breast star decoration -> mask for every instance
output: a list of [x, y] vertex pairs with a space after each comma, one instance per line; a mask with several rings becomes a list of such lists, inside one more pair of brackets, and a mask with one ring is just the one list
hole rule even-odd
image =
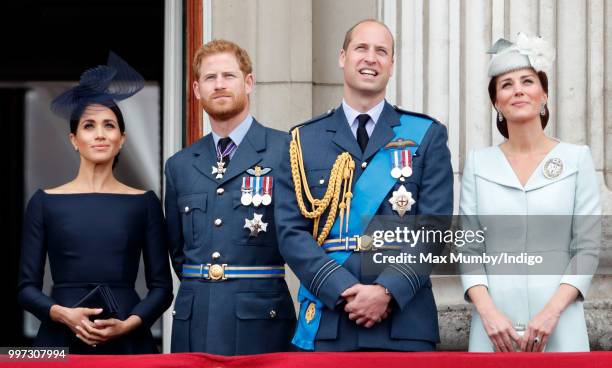
[[244, 228], [246, 228], [250, 230], [250, 237], [255, 237], [261, 232], [266, 232], [268, 224], [262, 221], [263, 214], [259, 214], [255, 213], [253, 219], [245, 219], [245, 223]]
[[405, 186], [401, 185], [396, 191], [393, 191], [392, 196], [389, 201], [392, 205], [392, 209], [397, 212], [400, 217], [403, 217], [406, 212], [410, 211], [412, 205], [417, 202], [412, 198], [412, 193], [406, 190]]

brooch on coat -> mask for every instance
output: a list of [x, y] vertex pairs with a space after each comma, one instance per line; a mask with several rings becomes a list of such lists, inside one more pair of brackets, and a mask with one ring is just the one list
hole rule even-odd
[[548, 179], [552, 179], [556, 178], [562, 173], [563, 169], [563, 163], [561, 159], [557, 158], [549, 158], [544, 165], [543, 169], [543, 173], [544, 177]]

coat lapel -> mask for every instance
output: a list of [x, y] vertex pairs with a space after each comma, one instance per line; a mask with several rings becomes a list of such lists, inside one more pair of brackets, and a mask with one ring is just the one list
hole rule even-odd
[[220, 184], [226, 182], [243, 173], [248, 169], [254, 166], [263, 159], [262, 158], [260, 153], [266, 149], [266, 132], [264, 127], [254, 119], [246, 135], [236, 150], [234, 155], [231, 159], [223, 178], [218, 180]]
[[[577, 171], [576, 159], [567, 154], [562, 142], [555, 146], [539, 164], [532, 174], [524, 187], [520, 184], [519, 180], [501, 149], [497, 145], [484, 150], [478, 155], [478, 163], [476, 175], [486, 180], [502, 185], [520, 190], [525, 192], [535, 190], [559, 181], [573, 174]], [[546, 178], [543, 174], [543, 169], [549, 159], [554, 157], [561, 159], [564, 164], [563, 172], [558, 177], [550, 179]]]
[[524, 189], [521, 185], [512, 168], [501, 150], [497, 145], [485, 150], [478, 156], [479, 164], [475, 174], [476, 175], [488, 181], [496, 183], [505, 186], [522, 190]]
[[[567, 151], [565, 146], [560, 142], [552, 149], [540, 163], [531, 176], [525, 186], [525, 191], [529, 191], [538, 189], [561, 180], [573, 174], [578, 171], [577, 157], [573, 156]], [[548, 161], [554, 158], [560, 159], [563, 164], [563, 169], [559, 176], [549, 179], [544, 176], [544, 168]]]
[[340, 107], [336, 109], [331, 118], [328, 122], [327, 131], [334, 132], [335, 133], [331, 141], [345, 151], [349, 152], [353, 156], [357, 158], [362, 158], [362, 153], [356, 139], [353, 135], [347, 120], [341, 105]]
[[195, 169], [212, 180], [217, 181], [214, 174], [212, 174], [212, 169], [216, 164], [216, 154], [212, 134], [208, 134], [197, 142], [193, 148], [193, 152], [194, 158], [193, 165]]
[[400, 117], [401, 117], [389, 103], [385, 102], [383, 110], [377, 122], [366, 147], [366, 149], [363, 155], [363, 161], [367, 161], [381, 149], [392, 140], [395, 134], [392, 128], [400, 124]]

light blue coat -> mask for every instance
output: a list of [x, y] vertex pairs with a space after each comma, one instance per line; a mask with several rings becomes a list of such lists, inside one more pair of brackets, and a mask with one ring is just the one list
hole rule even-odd
[[[554, 275], [533, 272], [529, 267], [516, 267], [517, 275], [505, 272], [493, 274], [488, 266], [462, 268], [462, 283], [465, 292], [475, 285], [485, 285], [495, 304], [512, 322], [526, 325], [542, 309], [562, 283], [571, 285], [579, 290], [579, 298], [562, 313], [558, 324], [548, 340], [546, 351], [589, 351], [589, 346], [582, 301], [588, 290], [592, 277], [587, 271], [573, 271], [578, 259], [594, 267], [597, 261], [601, 230], [598, 220], [601, 210], [599, 195], [599, 187], [590, 152], [588, 147], [561, 142], [552, 149], [535, 170], [523, 188], [501, 149], [497, 146], [469, 152], [462, 179], [460, 210], [461, 215], [473, 215], [481, 228], [487, 228], [483, 251], [490, 255], [502, 252], [524, 252], [543, 255], [544, 260], [554, 261], [559, 271]], [[481, 318], [474, 307], [472, 317], [469, 345], [469, 351], [493, 351], [493, 347], [482, 324]], [[557, 157], [564, 164], [561, 173], [553, 178], [547, 178], [543, 171], [547, 161]], [[491, 215], [515, 215], [502, 218]]]

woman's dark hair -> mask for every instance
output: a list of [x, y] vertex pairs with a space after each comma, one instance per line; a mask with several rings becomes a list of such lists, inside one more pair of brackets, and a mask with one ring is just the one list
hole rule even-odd
[[[497, 77], [493, 77], [490, 81], [488, 86], [488, 90], [491, 102], [495, 105], [496, 97], [496, 85]], [[504, 116], [501, 122], [496, 118], [497, 126], [500, 133], [508, 140], [509, 136], [506, 118]], [[540, 70], [537, 74], [539, 80], [546, 94], [548, 94], [548, 81], [546, 73]], [[550, 113], [547, 104], [545, 107], [545, 114], [540, 116], [542, 128], [544, 129], [549, 121]]]
[[[117, 118], [117, 122], [121, 133], [124, 134], [125, 130], [125, 124], [123, 116], [121, 111], [117, 105], [113, 103], [105, 104], [106, 108], [107, 107], [114, 113]], [[75, 114], [70, 120], [70, 131], [72, 134], [76, 134], [80, 118], [85, 110], [85, 107], [80, 114]], [[113, 164], [112, 168], [114, 169], [118, 162], [120, 153], [118, 153], [114, 158]]]

